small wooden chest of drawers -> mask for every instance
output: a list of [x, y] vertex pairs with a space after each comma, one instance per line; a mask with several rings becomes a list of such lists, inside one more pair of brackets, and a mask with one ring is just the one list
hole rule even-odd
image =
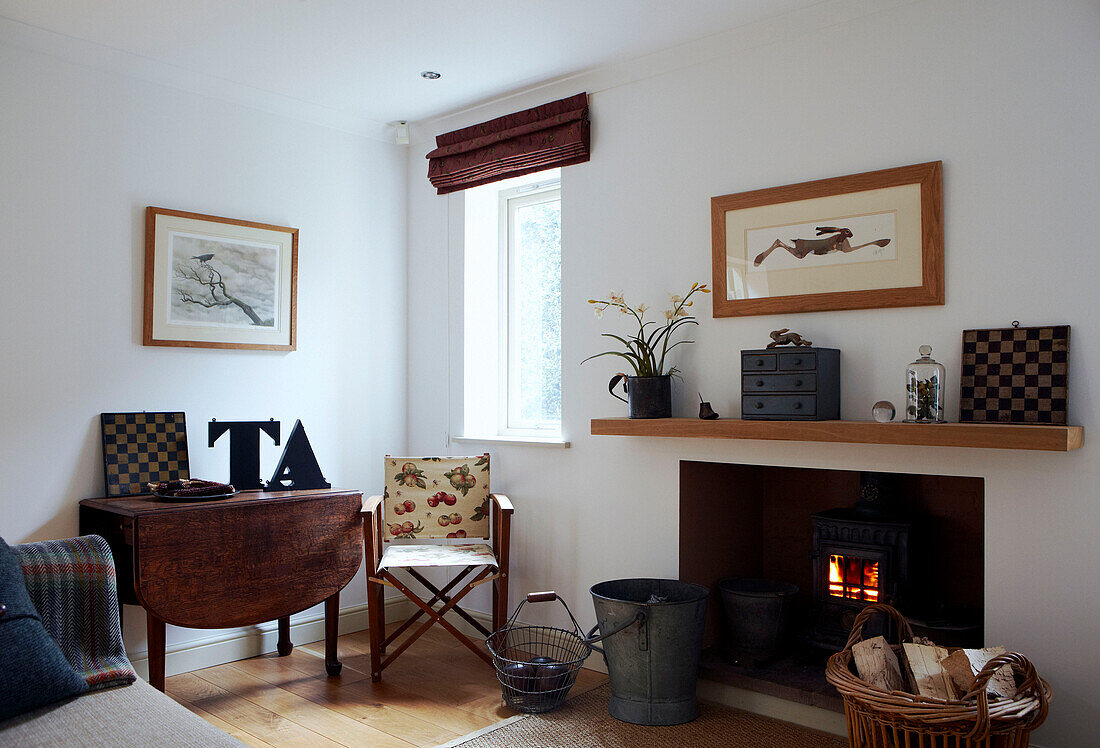
[[742, 393], [741, 416], [747, 420], [835, 420], [840, 418], [840, 392], [839, 349], [800, 347], [800, 348], [747, 350], [741, 352]]

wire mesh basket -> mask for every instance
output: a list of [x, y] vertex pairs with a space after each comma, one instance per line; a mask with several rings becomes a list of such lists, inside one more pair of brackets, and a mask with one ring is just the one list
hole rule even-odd
[[[494, 633], [485, 641], [492, 655], [505, 704], [518, 711], [528, 713], [548, 712], [561, 706], [574, 683], [582, 664], [594, 649], [592, 643], [600, 639], [586, 638], [566, 602], [554, 592], [529, 593], [516, 609], [503, 628]], [[527, 602], [549, 602], [556, 600], [562, 603], [574, 626], [574, 630], [545, 626], [514, 626], [519, 614]]]

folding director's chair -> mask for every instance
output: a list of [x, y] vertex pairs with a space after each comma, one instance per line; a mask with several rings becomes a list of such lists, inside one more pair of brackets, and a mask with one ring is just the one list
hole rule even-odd
[[[489, 454], [472, 457], [385, 458], [385, 495], [370, 497], [365, 503], [363, 529], [368, 567], [367, 591], [372, 681], [381, 681], [382, 671], [432, 626], [438, 623], [492, 667], [491, 656], [443, 617], [452, 611], [486, 637], [493, 633], [457, 604], [474, 588], [485, 583], [492, 584], [492, 630], [497, 630], [506, 622], [510, 523], [513, 507], [506, 496], [489, 493]], [[417, 611], [389, 635], [385, 635], [384, 585], [398, 589], [417, 606]], [[460, 567], [460, 572], [442, 587], [435, 587], [416, 567]], [[425, 600], [392, 572], [401, 568], [431, 594]], [[427, 619], [399, 643], [383, 660], [387, 648], [426, 615]], [[462, 541], [491, 539], [491, 543], [471, 543]]]

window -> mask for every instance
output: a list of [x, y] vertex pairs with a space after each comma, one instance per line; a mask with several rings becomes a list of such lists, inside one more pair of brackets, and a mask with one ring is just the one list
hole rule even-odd
[[463, 345], [463, 433], [471, 437], [528, 437], [561, 438], [561, 193], [558, 169], [465, 190]]

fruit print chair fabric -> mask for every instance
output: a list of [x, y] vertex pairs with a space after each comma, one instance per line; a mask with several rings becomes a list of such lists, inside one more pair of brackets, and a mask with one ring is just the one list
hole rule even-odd
[[489, 538], [489, 454], [465, 458], [404, 458], [387, 456], [385, 462], [385, 540], [437, 538]]
[[[501, 627], [506, 619], [508, 564], [508, 546], [512, 507], [507, 497], [489, 493], [489, 454], [468, 457], [385, 457], [385, 494], [369, 498], [364, 505], [364, 535], [368, 564], [373, 571], [367, 581], [373, 681], [380, 681], [382, 670], [436, 622], [492, 666], [491, 657], [442, 617], [448, 612], [454, 612], [487, 637], [491, 632], [456, 604], [478, 584], [492, 583], [492, 631]], [[385, 636], [383, 585], [398, 589], [417, 605], [418, 611], [389, 636]], [[440, 590], [413, 567], [465, 567]], [[426, 602], [391, 572], [398, 568], [425, 588], [431, 595]], [[425, 615], [429, 618], [401, 642], [388, 657], [383, 658], [387, 647]], [[465, 539], [490, 539], [492, 543], [463, 543]]]

